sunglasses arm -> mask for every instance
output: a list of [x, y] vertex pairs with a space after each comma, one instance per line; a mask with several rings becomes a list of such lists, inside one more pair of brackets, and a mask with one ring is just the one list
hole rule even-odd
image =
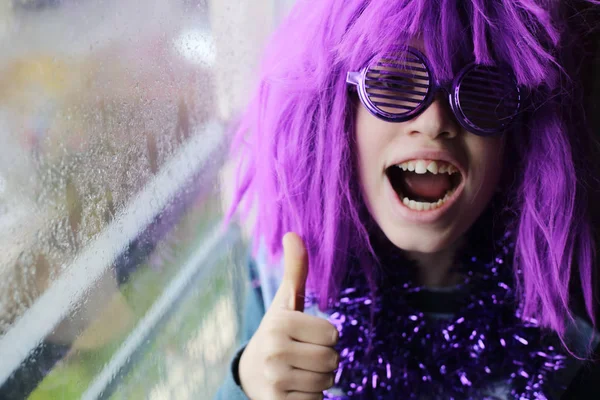
[[361, 73], [359, 72], [348, 72], [347, 75], [346, 82], [355, 86], [358, 86], [360, 81]]

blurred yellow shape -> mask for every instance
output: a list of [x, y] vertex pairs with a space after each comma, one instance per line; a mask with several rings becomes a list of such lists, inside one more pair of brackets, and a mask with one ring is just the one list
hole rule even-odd
[[31, 109], [31, 102], [37, 103], [38, 97], [47, 98], [61, 98], [68, 92], [73, 82], [75, 68], [68, 67], [66, 63], [60, 61], [55, 57], [48, 55], [42, 55], [32, 58], [16, 60], [0, 70], [0, 102], [13, 107]]

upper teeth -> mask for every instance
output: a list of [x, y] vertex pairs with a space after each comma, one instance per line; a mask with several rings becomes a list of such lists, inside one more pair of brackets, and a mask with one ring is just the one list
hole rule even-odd
[[441, 161], [421, 160], [412, 160], [396, 165], [400, 168], [405, 171], [413, 171], [418, 174], [424, 174], [428, 172], [435, 174], [442, 173], [446, 173], [451, 175], [456, 173], [459, 171], [456, 167], [449, 163]]

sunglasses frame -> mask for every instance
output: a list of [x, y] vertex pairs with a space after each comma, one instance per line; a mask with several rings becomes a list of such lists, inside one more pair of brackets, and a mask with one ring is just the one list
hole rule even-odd
[[389, 113], [376, 106], [369, 97], [366, 86], [367, 75], [371, 69], [380, 59], [376, 60], [357, 72], [348, 72], [346, 81], [350, 88], [356, 90], [362, 103], [372, 115], [388, 122], [396, 123], [405, 122], [418, 116], [432, 104], [438, 92], [442, 91], [447, 93], [450, 108], [459, 124], [466, 130], [479, 136], [494, 136], [499, 135], [507, 131], [517, 118], [522, 108], [523, 98], [522, 88], [517, 84], [516, 79], [509, 69], [497, 68], [501, 74], [505, 74], [508, 79], [514, 83], [518, 99], [518, 103], [512, 116], [508, 117], [509, 121], [498, 128], [482, 128], [469, 120], [462, 109], [459, 98], [460, 88], [464, 77], [473, 70], [480, 67], [491, 68], [482, 64], [471, 63], [462, 68], [452, 81], [440, 82], [435, 78], [430, 62], [421, 51], [411, 47], [407, 47], [399, 49], [419, 58], [427, 70], [429, 78], [429, 86], [424, 99], [417, 107], [401, 115]]

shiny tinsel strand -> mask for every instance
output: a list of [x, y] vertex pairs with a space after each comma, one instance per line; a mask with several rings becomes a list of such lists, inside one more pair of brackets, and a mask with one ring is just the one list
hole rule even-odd
[[[346, 394], [342, 396], [333, 391], [325, 392], [325, 399], [347, 400], [362, 399], [376, 400], [401, 399], [494, 399], [488, 392], [495, 383], [510, 388], [509, 399], [546, 399], [544, 392], [554, 372], [564, 367], [566, 357], [553, 346], [535, 320], [523, 321], [516, 306], [511, 263], [512, 243], [508, 234], [495, 246], [500, 252], [487, 262], [472, 256], [463, 257], [463, 265], [468, 296], [461, 310], [451, 318], [433, 318], [412, 307], [406, 300], [408, 295], [424, 289], [412, 284], [406, 268], [396, 268], [393, 277], [388, 276], [373, 299], [365, 280], [359, 274], [351, 278], [352, 285], [344, 290], [333, 305], [329, 319], [341, 333], [337, 348], [342, 358], [336, 374], [336, 388]], [[371, 306], [374, 318], [371, 325]]]

